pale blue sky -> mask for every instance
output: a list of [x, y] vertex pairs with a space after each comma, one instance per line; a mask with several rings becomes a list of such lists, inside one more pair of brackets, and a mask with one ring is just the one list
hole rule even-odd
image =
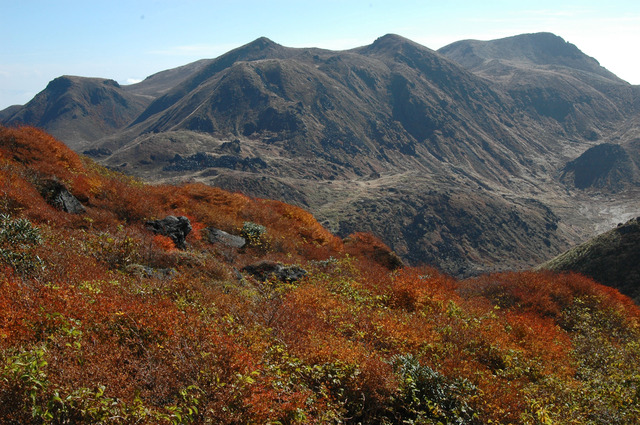
[[492, 39], [525, 33], [545, 31], [552, 32], [572, 43], [620, 77], [634, 84], [640, 84], [640, 4], [638, 0], [523, 1], [461, 0], [414, 1], [390, 0], [315, 1], [307, 0], [242, 1], [220, 0], [211, 1], [191, 0], [104, 0], [0, 0], [0, 110], [12, 104], [24, 104], [56, 77], [64, 74], [115, 79], [122, 84], [142, 79], [156, 72], [186, 64], [202, 58], [213, 58], [262, 36], [289, 47], [318, 47], [340, 50], [369, 44], [386, 33], [396, 33], [434, 49], [461, 39]]

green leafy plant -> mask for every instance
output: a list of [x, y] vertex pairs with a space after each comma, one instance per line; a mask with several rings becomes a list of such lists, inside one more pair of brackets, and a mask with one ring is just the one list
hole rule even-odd
[[107, 232], [103, 232], [88, 240], [88, 252], [95, 256], [99, 260], [105, 263], [112, 269], [119, 269], [140, 261], [141, 257], [140, 250], [140, 242], [120, 229], [118, 232], [114, 234]]
[[20, 273], [27, 274], [43, 268], [43, 261], [33, 252], [35, 247], [41, 244], [42, 240], [39, 229], [31, 224], [29, 220], [22, 218], [15, 219], [6, 214], [0, 214], [0, 261], [10, 266]]
[[416, 424], [442, 423], [451, 424], [472, 424], [481, 423], [470, 404], [471, 399], [478, 390], [470, 382], [464, 379], [450, 379], [429, 367], [421, 364], [412, 354], [392, 356], [391, 362], [400, 380], [400, 395], [397, 400], [401, 403], [396, 410], [403, 415], [403, 423]]
[[253, 222], [247, 221], [242, 224], [241, 236], [245, 238], [249, 246], [256, 247], [264, 247], [267, 242], [265, 237], [267, 230], [265, 226]]

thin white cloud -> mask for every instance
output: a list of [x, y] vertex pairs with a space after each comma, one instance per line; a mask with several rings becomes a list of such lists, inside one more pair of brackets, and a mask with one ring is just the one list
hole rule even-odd
[[132, 78], [127, 78], [126, 83], [127, 84], [134, 84], [138, 83], [142, 81], [142, 79]]

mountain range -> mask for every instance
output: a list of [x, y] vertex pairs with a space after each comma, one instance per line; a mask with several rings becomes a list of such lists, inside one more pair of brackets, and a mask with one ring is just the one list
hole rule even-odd
[[597, 233], [637, 215], [640, 154], [640, 88], [622, 81], [572, 44], [553, 34], [539, 32], [490, 41], [462, 40], [435, 51], [397, 35], [384, 35], [370, 45], [343, 51], [285, 47], [263, 37], [214, 59], [207, 59], [153, 75], [138, 84], [121, 86], [112, 80], [66, 76], [55, 79], [28, 104], [0, 111], [4, 125], [27, 124], [42, 127], [73, 148], [108, 166], [151, 182], [197, 181], [254, 196], [288, 201], [310, 210], [328, 229], [342, 237], [359, 230], [374, 233], [409, 263], [428, 263], [459, 277], [506, 268], [527, 268], [542, 262]]

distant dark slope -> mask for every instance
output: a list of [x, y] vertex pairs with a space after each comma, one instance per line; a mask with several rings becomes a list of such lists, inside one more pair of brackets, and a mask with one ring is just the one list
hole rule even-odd
[[45, 89], [4, 122], [8, 125], [24, 124], [44, 128], [56, 137], [62, 139], [72, 149], [80, 150], [91, 141], [104, 137], [125, 126], [141, 112], [149, 102], [144, 98], [127, 92], [120, 87], [118, 83], [112, 80], [71, 76], [62, 76], [51, 81]]
[[[623, 146], [609, 143], [603, 143], [589, 149], [577, 158], [566, 165], [562, 171], [561, 180], [567, 184], [578, 189], [603, 189], [613, 192], [617, 192], [631, 185], [640, 185], [640, 176], [639, 165]], [[638, 142], [629, 146], [637, 153]]]
[[12, 105], [3, 110], [0, 111], [0, 122], [7, 120], [13, 115], [19, 111], [22, 107], [22, 105]]
[[544, 264], [539, 268], [557, 271], [575, 271], [586, 275], [605, 285], [613, 287], [632, 298], [636, 303], [640, 303], [640, 217], [630, 221], [592, 239], [564, 253], [552, 260]]
[[631, 188], [640, 186], [640, 114], [636, 114], [623, 122], [616, 131], [607, 136], [606, 142], [594, 146], [586, 150], [574, 159], [570, 161], [561, 169], [560, 180], [571, 188], [575, 188], [588, 191], [592, 189], [599, 191], [617, 193]]
[[559, 220], [547, 206], [533, 200], [504, 199], [493, 194], [460, 188], [449, 191], [426, 190], [417, 194], [413, 186], [413, 191], [407, 188], [396, 190], [392, 189], [358, 201], [340, 213], [343, 217], [338, 234], [347, 235], [357, 229], [381, 235], [391, 243], [395, 252], [412, 264], [425, 264], [434, 265], [456, 276], [470, 276], [501, 269], [520, 269], [534, 267], [554, 252], [560, 252], [567, 247], [557, 230]]

